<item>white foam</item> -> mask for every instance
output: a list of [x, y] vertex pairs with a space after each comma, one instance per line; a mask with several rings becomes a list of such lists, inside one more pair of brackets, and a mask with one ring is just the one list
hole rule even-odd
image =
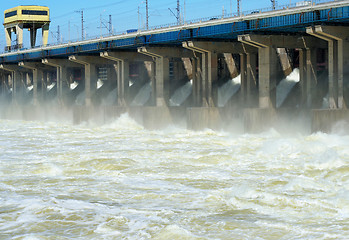
[[32, 85], [31, 85], [27, 87], [26, 91], [28, 92], [32, 91], [34, 86]]
[[135, 97], [131, 104], [131, 106], [141, 106], [145, 105], [146, 101], [147, 103], [151, 95], [152, 89], [151, 83], [149, 82], [150, 83], [146, 83], [139, 91]]
[[47, 86], [47, 90], [49, 91], [53, 88], [54, 88], [56, 84], [57, 83], [53, 82], [51, 84]]
[[113, 122], [106, 124], [103, 125], [102, 128], [111, 128], [115, 130], [138, 130], [145, 129], [133, 119], [130, 117], [128, 113], [123, 113], [125, 114], [121, 114], [120, 117], [113, 121]]
[[179, 106], [189, 97], [192, 92], [192, 80], [191, 80], [184, 85], [180, 87], [180, 88], [176, 90], [172, 96], [169, 101], [170, 106]]
[[100, 89], [104, 84], [104, 82], [100, 79], [98, 79], [97, 84], [97, 89]]
[[276, 96], [276, 106], [279, 107], [283, 104], [287, 97], [294, 87], [300, 80], [299, 69], [297, 68], [295, 68], [290, 74], [277, 85]]
[[348, 136], [319, 133], [307, 136], [285, 137], [273, 130], [259, 134], [233, 135], [229, 133], [210, 130], [196, 132], [177, 128], [155, 131], [146, 130], [126, 114], [111, 123], [101, 126], [74, 126], [41, 122], [7, 121], [0, 120], [1, 172], [0, 197], [0, 232], [19, 238], [28, 237], [106, 239], [194, 239], [198, 238], [237, 239], [258, 239], [270, 233], [270, 237], [289, 239], [295, 238], [316, 239], [327, 233], [340, 239], [346, 239], [345, 224], [349, 215], [349, 182], [348, 178], [349, 148]]
[[75, 100], [75, 104], [78, 105], [83, 105], [85, 100], [85, 97], [86, 95], [84, 90], [83, 92], [79, 93]]
[[224, 107], [226, 104], [231, 98], [233, 96], [237, 93], [241, 86], [241, 75], [238, 75], [237, 77], [228, 81], [224, 84], [218, 89], [218, 106], [220, 107]]
[[102, 99], [102, 105], [105, 106], [110, 106], [115, 104], [117, 100], [118, 96], [118, 90], [119, 89], [115, 88], [111, 91], [110, 91], [106, 97]]
[[74, 82], [70, 84], [70, 89], [73, 90], [79, 85], [75, 80]]
[[159, 232], [154, 238], [155, 240], [166, 239], [200, 239], [196, 237], [191, 233], [191, 232], [177, 225], [168, 225]]

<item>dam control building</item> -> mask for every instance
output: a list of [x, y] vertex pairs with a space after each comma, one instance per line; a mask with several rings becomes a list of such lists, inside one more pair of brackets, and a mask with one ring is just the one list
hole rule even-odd
[[[5, 50], [18, 49], [23, 48], [23, 29], [30, 29], [30, 39], [31, 47], [34, 47], [36, 43], [37, 30], [40, 28], [42, 29], [42, 45], [46, 47], [48, 40], [50, 19], [49, 8], [44, 6], [37, 6], [32, 5], [28, 6], [18, 6], [4, 11], [4, 24], [6, 40], [6, 45]], [[12, 44], [12, 33], [15, 33], [17, 37], [15, 44]]]

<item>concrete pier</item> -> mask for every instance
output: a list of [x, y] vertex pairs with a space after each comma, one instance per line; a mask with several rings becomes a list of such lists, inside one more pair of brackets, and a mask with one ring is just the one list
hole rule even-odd
[[348, 89], [349, 81], [348, 83], [349, 71], [349, 44], [348, 40], [349, 34], [348, 32], [349, 28], [341, 26], [323, 26], [320, 25], [307, 28], [307, 33], [318, 38], [325, 40], [328, 44], [328, 100], [329, 104], [327, 109], [317, 109], [312, 112], [312, 131], [324, 131], [329, 132], [334, 125], [342, 121], [349, 121], [349, 112], [347, 109]]
[[169, 109], [170, 87], [169, 68], [169, 59], [172, 58], [190, 57], [192, 55], [190, 51], [186, 51], [185, 49], [177, 48], [172, 48], [158, 47], [154, 48], [150, 47], [142, 47], [138, 48], [138, 52], [145, 55], [153, 58], [154, 62], [152, 74], [152, 90], [153, 99], [155, 99], [155, 106], [148, 106], [144, 108], [143, 113], [143, 125], [148, 128], [155, 129], [163, 127], [173, 123], [173, 119], [171, 113]]

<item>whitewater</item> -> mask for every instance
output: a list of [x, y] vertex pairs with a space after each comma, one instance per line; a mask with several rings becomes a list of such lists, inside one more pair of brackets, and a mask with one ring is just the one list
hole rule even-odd
[[22, 239], [27, 240], [40, 239], [346, 239], [349, 234], [349, 136], [335, 133], [327, 134], [322, 133], [283, 135], [272, 129], [260, 134], [238, 134], [208, 130], [196, 132], [172, 126], [164, 130], [152, 131], [145, 129], [126, 114], [106, 125], [85, 124], [73, 125], [68, 123], [16, 121], [0, 120], [0, 239]]

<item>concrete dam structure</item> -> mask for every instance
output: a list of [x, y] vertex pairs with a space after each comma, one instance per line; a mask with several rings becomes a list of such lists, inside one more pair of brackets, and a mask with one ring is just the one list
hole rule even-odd
[[239, 128], [247, 132], [258, 132], [272, 127], [283, 128], [283, 122], [304, 125], [311, 131], [330, 131], [336, 124], [349, 121], [349, 40], [349, 0], [310, 2], [234, 16], [204, 19], [194, 22], [121, 34], [97, 39], [53, 45], [40, 46], [27, 49], [6, 47], [8, 51], [0, 55], [0, 114], [2, 118], [46, 119], [64, 117], [66, 113], [71, 113], [75, 123], [92, 120], [105, 122], [127, 112], [146, 127], [151, 129], [164, 127], [170, 124], [182, 124], [191, 129], [197, 130], [206, 128], [219, 129]]

